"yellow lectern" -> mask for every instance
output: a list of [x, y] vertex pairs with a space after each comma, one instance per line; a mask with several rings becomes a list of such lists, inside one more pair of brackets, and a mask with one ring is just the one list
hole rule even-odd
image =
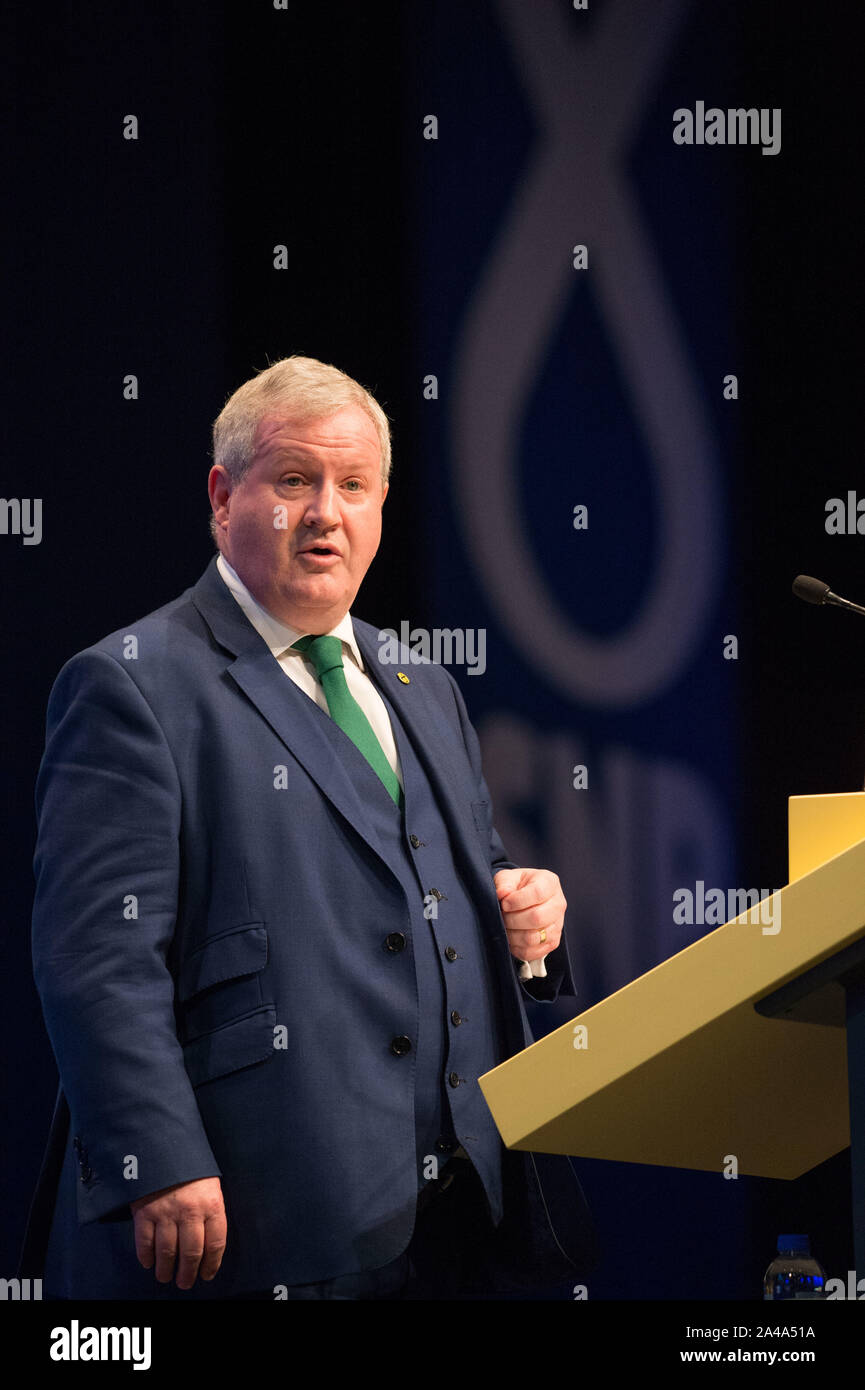
[[865, 1269], [865, 1181], [861, 1169], [865, 1161], [865, 1123], [865, 1003], [865, 805], [865, 793], [790, 798], [789, 813], [790, 883], [760, 906], [745, 911], [480, 1078], [481, 1089], [507, 1148], [722, 1172], [734, 1155], [739, 1173], [793, 1180], [851, 1143], [851, 1095], [854, 1102], [854, 1222], [857, 1232], [857, 1267]]

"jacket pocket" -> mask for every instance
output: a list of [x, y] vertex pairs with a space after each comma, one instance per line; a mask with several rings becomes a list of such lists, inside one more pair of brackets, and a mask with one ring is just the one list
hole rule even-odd
[[198, 1035], [208, 1033], [235, 1019], [245, 1017], [268, 1002], [262, 995], [261, 976], [268, 959], [267, 933], [263, 922], [251, 922], [232, 928], [209, 940], [192, 952], [180, 967], [176, 988], [176, 1012], [178, 1035], [183, 1043], [191, 1042]]
[[181, 965], [177, 983], [177, 998], [183, 1004], [200, 992], [225, 981], [260, 972], [267, 963], [268, 948], [266, 928], [262, 922], [253, 922], [234, 927], [207, 941], [193, 951]]
[[274, 1056], [274, 1032], [276, 1017], [276, 1005], [268, 1004], [243, 1017], [237, 1018], [195, 1038], [183, 1045], [185, 1067], [194, 1087], [240, 1069], [265, 1061]]

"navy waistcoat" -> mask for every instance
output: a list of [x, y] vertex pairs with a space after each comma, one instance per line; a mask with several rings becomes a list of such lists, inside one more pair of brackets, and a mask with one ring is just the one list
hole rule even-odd
[[372, 769], [365, 765], [365, 802], [369, 810], [369, 826], [378, 840], [383, 856], [403, 885], [410, 910], [410, 941], [393, 943], [400, 953], [400, 969], [415, 976], [418, 1002], [416, 1037], [405, 1031], [411, 1046], [399, 1060], [415, 1067], [415, 1126], [419, 1189], [424, 1188], [458, 1143], [464, 1148], [480, 1176], [496, 1225], [502, 1217], [502, 1142], [478, 1084], [478, 1077], [507, 1058], [487, 935], [468, 894], [454, 856], [447, 827], [408, 734], [390, 700], [383, 692], [400, 758], [405, 796], [404, 811], [397, 807]]

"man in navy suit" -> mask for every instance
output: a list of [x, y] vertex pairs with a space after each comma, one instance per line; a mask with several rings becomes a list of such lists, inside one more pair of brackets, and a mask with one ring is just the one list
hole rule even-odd
[[[217, 555], [197, 583], [172, 603], [77, 654], [63, 668], [52, 691], [36, 799], [39, 817], [33, 938], [35, 975], [60, 1076], [60, 1096], [30, 1226], [46, 1236], [46, 1296], [97, 1298], [359, 1298], [527, 1296], [553, 1279], [569, 1285], [591, 1265], [592, 1224], [570, 1160], [504, 1150], [476, 1078], [532, 1042], [521, 994], [544, 1000], [574, 989], [562, 930], [566, 904], [555, 873], [513, 865], [495, 832], [476, 739], [456, 683], [441, 665], [383, 662], [377, 631], [349, 611], [379, 544], [391, 460], [388, 421], [371, 395], [337, 369], [299, 356], [280, 361], [239, 388], [216, 421], [209, 487]], [[524, 981], [519, 963], [542, 960], [548, 973]]]

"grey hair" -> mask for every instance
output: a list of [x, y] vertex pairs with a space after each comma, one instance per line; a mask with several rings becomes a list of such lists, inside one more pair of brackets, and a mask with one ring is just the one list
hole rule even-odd
[[[324, 418], [349, 405], [358, 405], [371, 420], [378, 434], [381, 450], [381, 478], [383, 486], [388, 482], [391, 469], [391, 442], [389, 422], [380, 405], [364, 387], [336, 367], [308, 357], [294, 355], [277, 361], [241, 385], [228, 399], [213, 425], [213, 461], [224, 468], [235, 486], [241, 482], [253, 462], [255, 437], [262, 419], [276, 409], [284, 411], [300, 423]], [[215, 517], [210, 517], [210, 529], [214, 540], [218, 545], [218, 530]]]

